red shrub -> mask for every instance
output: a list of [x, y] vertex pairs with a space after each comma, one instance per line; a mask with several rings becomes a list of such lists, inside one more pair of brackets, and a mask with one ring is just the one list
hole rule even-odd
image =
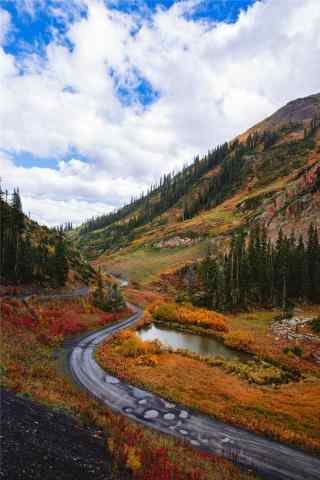
[[103, 314], [102, 314], [99, 320], [99, 325], [103, 325], [111, 322], [114, 321], [114, 314], [110, 313], [105, 313]]
[[13, 313], [13, 309], [11, 305], [7, 303], [2, 302], [0, 306], [1, 317], [6, 320], [9, 320]]
[[51, 321], [49, 327], [49, 331], [52, 336], [63, 336], [76, 334], [82, 332], [86, 327], [80, 322], [76, 313], [71, 311], [68, 311], [63, 313], [59, 311], [59, 315], [55, 315], [53, 320], [51, 315], [49, 315], [49, 319], [51, 317]]
[[22, 326], [30, 329], [31, 328], [36, 327], [34, 326], [38, 323], [37, 322], [31, 315], [25, 314], [19, 318], [19, 326]]

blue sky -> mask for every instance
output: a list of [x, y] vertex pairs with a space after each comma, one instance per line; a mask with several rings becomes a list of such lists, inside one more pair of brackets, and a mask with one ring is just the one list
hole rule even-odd
[[62, 216], [61, 220], [72, 219], [76, 222], [119, 206], [157, 179], [162, 173], [177, 169], [214, 146], [231, 138], [295, 97], [311, 94], [318, 89], [319, 67], [319, 0], [218, 0], [148, 1], [100, 0], [1, 0], [0, 5], [0, 161], [2, 181], [11, 186], [19, 183], [26, 208], [41, 222], [53, 224]]
[[[22, 4], [23, 0], [2, 0], [1, 7], [10, 13], [14, 29], [8, 39], [5, 46], [5, 51], [16, 56], [23, 55], [28, 51], [35, 51], [40, 52], [45, 56], [45, 47], [53, 38], [52, 29], [56, 30], [60, 34], [62, 39], [70, 22], [75, 21], [79, 16], [85, 16], [87, 11], [85, 7], [78, 9], [74, 12], [70, 10], [67, 16], [68, 22], [56, 16], [50, 11], [50, 7], [54, 8], [59, 2], [55, 0], [48, 0], [43, 3], [35, 3], [35, 10], [31, 11], [27, 8], [22, 8]], [[206, 21], [218, 21], [235, 22], [239, 15], [240, 11], [245, 10], [258, 0], [202, 0], [191, 14], [187, 15], [190, 19]], [[131, 14], [138, 14], [143, 17], [151, 15], [157, 8], [168, 9], [177, 2], [173, 0], [148, 0], [144, 1], [136, 0], [118, 0], [114, 1], [106, 2], [112, 9]]]
[[[54, 15], [50, 8], [56, 7], [59, 3], [54, 0], [48, 0], [42, 4], [35, 2], [34, 10], [28, 9], [28, 4], [24, 9], [20, 0], [3, 0], [2, 7], [10, 14], [13, 28], [4, 46], [4, 51], [16, 57], [18, 61], [31, 54], [35, 53], [45, 60], [46, 56], [46, 48], [53, 40], [55, 36], [59, 34], [59, 41], [72, 50], [73, 45], [65, 36], [70, 24], [87, 15], [86, 7], [68, 11], [66, 20]], [[205, 0], [199, 2], [198, 6], [190, 13], [186, 13], [186, 18], [196, 21], [219, 22], [227, 22], [231, 23], [236, 21], [240, 12], [245, 10], [257, 0]], [[148, 18], [159, 8], [166, 10], [174, 5], [175, 0], [165, 0], [161, 1], [153, 0], [142, 1], [138, 0], [129, 1], [123, 0], [106, 2], [113, 10], [138, 15], [142, 18]], [[148, 81], [138, 74], [138, 80], [134, 92], [120, 85], [114, 90], [124, 106], [129, 105], [134, 101], [138, 100], [142, 105], [147, 107], [159, 98], [159, 94]], [[17, 165], [28, 167], [36, 166], [57, 168], [58, 159], [53, 157], [44, 157], [38, 158], [31, 153], [22, 151], [18, 153], [13, 153]], [[74, 150], [72, 144], [69, 151], [65, 156], [65, 160], [69, 159]], [[72, 92], [72, 88], [64, 87], [68, 89]]]

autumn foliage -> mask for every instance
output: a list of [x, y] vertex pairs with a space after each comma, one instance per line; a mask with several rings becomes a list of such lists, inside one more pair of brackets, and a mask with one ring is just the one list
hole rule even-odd
[[145, 359], [148, 355], [128, 356], [122, 355], [118, 337], [116, 342], [106, 342], [99, 347], [97, 354], [98, 361], [102, 367], [125, 381], [154, 392], [171, 401], [179, 403], [201, 411], [227, 422], [270, 436], [282, 441], [294, 444], [320, 452], [320, 423], [316, 413], [320, 408], [320, 382], [316, 379], [303, 381], [282, 383], [282, 371], [271, 365], [263, 365], [263, 363], [242, 364], [234, 361], [226, 361], [212, 357], [212, 361], [203, 361], [203, 359], [174, 352], [162, 351], [154, 356], [157, 362], [148, 364]]
[[130, 330], [126, 330], [115, 335], [112, 340], [116, 350], [122, 355], [136, 358], [143, 355], [155, 355], [161, 352], [161, 343], [156, 340], [154, 341], [143, 341], [134, 331]]
[[216, 331], [221, 332], [226, 332], [228, 329], [225, 317], [221, 314], [201, 308], [196, 308], [190, 305], [184, 305], [170, 304], [165, 304], [155, 305], [150, 309], [153, 316], [157, 321], [175, 324], [180, 324], [186, 326], [194, 326]]
[[[126, 471], [124, 478], [131, 478], [135, 480], [212, 480], [248, 480], [249, 476], [222, 459], [198, 452], [175, 440], [145, 429], [123, 417], [112, 413], [109, 409], [95, 401], [64, 377], [58, 369], [52, 352], [57, 352], [57, 342], [61, 342], [63, 336], [102, 326], [130, 313], [126, 310], [115, 315], [105, 314], [84, 301], [53, 301], [42, 303], [30, 299], [27, 303], [10, 299], [2, 299], [1, 305], [2, 340], [0, 346], [1, 359], [0, 364], [1, 383], [4, 387], [56, 408], [62, 409], [78, 417], [84, 423], [97, 426], [106, 440], [106, 448], [111, 452], [113, 459], [114, 478], [122, 477], [122, 472]], [[148, 350], [148, 355], [142, 354], [135, 360], [139, 361], [146, 357], [152, 362], [151, 351], [155, 351], [155, 346]], [[131, 339], [133, 335], [122, 333], [123, 338]]]
[[250, 351], [250, 348], [254, 342], [254, 337], [250, 332], [243, 330], [234, 330], [231, 332], [227, 333], [224, 337], [224, 343], [228, 346], [235, 349], [247, 351]]
[[8, 330], [13, 326], [19, 329], [26, 329], [34, 332], [41, 343], [51, 345], [59, 343], [65, 337], [71, 335], [76, 335], [89, 329], [101, 327], [115, 321], [131, 313], [127, 308], [115, 313], [104, 313], [95, 308], [84, 300], [75, 300], [65, 301], [62, 309], [61, 302], [53, 300], [44, 303], [40, 303], [33, 299], [26, 301], [19, 301], [14, 299], [6, 298], [1, 301], [0, 308], [3, 329]]

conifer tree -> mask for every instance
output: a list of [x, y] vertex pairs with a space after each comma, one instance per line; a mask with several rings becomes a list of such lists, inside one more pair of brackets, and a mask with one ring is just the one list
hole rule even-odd
[[280, 229], [274, 246], [268, 237], [264, 227], [255, 226], [251, 229], [247, 243], [245, 233], [241, 232], [233, 236], [229, 252], [222, 257], [212, 257], [209, 253], [198, 268], [205, 292], [203, 297], [208, 307], [213, 308], [227, 309], [235, 307], [245, 308], [249, 305], [264, 306], [280, 306], [285, 311], [293, 301], [305, 301], [320, 303], [320, 248], [317, 227], [310, 225], [306, 246], [301, 235], [298, 242], [293, 231], [288, 238]]
[[67, 280], [68, 276], [69, 269], [67, 257], [66, 252], [66, 246], [63, 237], [62, 233], [60, 233], [57, 242], [55, 246], [54, 262], [54, 277], [56, 282], [58, 286], [64, 286]]
[[[19, 189], [15, 189], [11, 196], [6, 192], [4, 192], [0, 185], [0, 281], [5, 284], [7, 283], [16, 284], [38, 282], [47, 284], [62, 285], [65, 283], [68, 268], [65, 247], [62, 237], [58, 235], [53, 231], [37, 229], [36, 242], [31, 241], [30, 227], [23, 212]], [[53, 249], [54, 254], [50, 253]], [[49, 244], [51, 245], [49, 253]]]

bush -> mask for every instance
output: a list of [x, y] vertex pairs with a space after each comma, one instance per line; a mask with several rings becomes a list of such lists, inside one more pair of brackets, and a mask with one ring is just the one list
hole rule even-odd
[[113, 343], [116, 343], [118, 345], [117, 350], [119, 354], [128, 357], [132, 357], [136, 358], [141, 356], [150, 355], [155, 355], [161, 353], [161, 344], [158, 340], [152, 341], [143, 341], [135, 332], [128, 330], [130, 331], [126, 331], [118, 333], [113, 339]]
[[181, 293], [178, 293], [175, 300], [177, 304], [182, 304], [186, 303], [190, 301], [188, 294], [183, 292], [179, 292]]
[[250, 350], [250, 348], [254, 341], [254, 337], [251, 333], [244, 330], [236, 330], [234, 331], [229, 333], [224, 337], [225, 343], [228, 346], [235, 349], [242, 350]]
[[163, 322], [178, 323], [179, 321], [179, 317], [177, 312], [178, 308], [175, 304], [161, 304], [163, 305], [155, 306], [151, 311], [151, 312], [156, 320], [163, 321]]
[[311, 326], [312, 330], [316, 333], [320, 333], [320, 316], [318, 316], [318, 317], [313, 320], [312, 319]]
[[283, 352], [289, 356], [295, 356], [302, 357], [304, 352], [303, 348], [300, 346], [296, 345], [293, 347], [285, 347], [283, 350]]
[[163, 322], [178, 323], [187, 326], [189, 325], [203, 328], [222, 332], [226, 332], [228, 329], [226, 322], [226, 318], [221, 314], [201, 308], [196, 308], [192, 306], [172, 304], [161, 304], [153, 308], [151, 312], [156, 320]]
[[153, 367], [157, 366], [159, 362], [157, 357], [158, 356], [153, 354], [151, 355], [144, 355], [140, 356], [138, 360], [137, 359], [137, 364], [142, 366], [146, 366]]

